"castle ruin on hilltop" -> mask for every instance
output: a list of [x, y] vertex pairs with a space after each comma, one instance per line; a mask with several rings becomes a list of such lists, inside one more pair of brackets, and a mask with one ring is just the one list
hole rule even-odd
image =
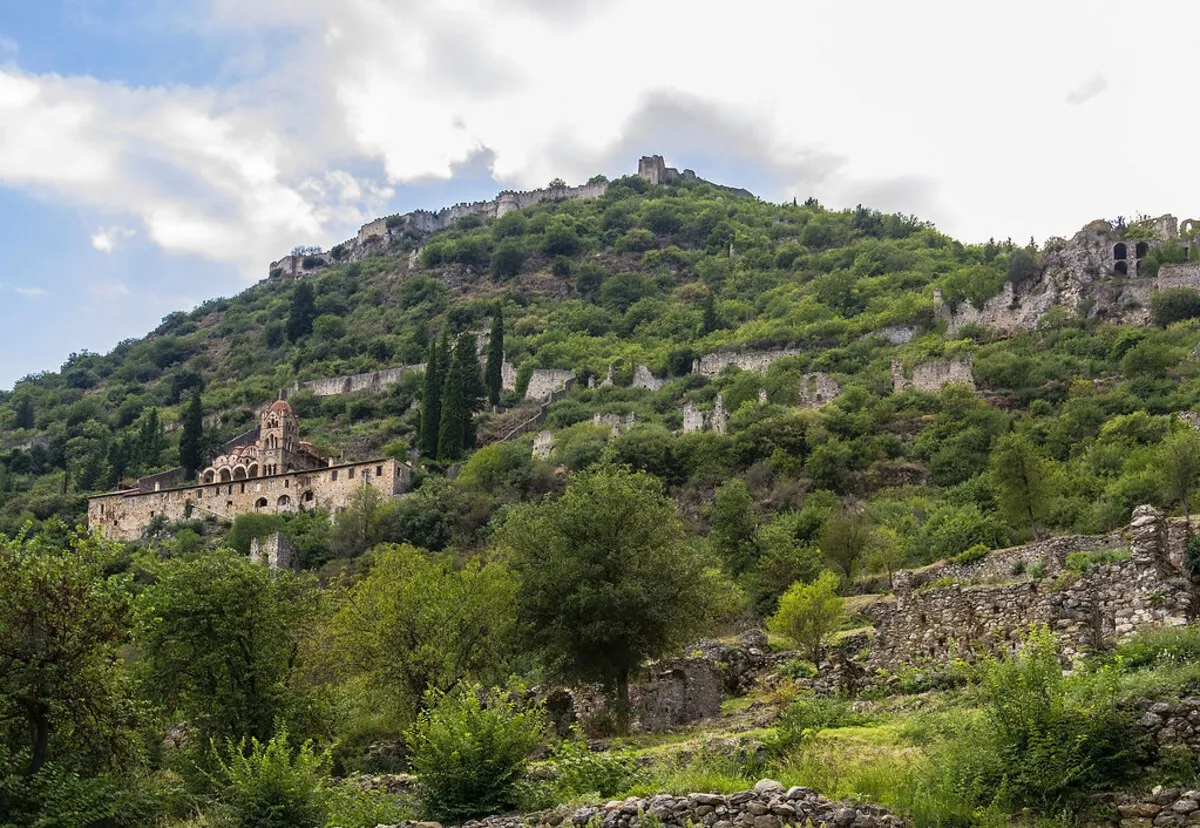
[[258, 426], [224, 445], [195, 479], [189, 479], [181, 468], [139, 479], [134, 487], [88, 498], [88, 528], [102, 530], [107, 538], [120, 541], [138, 540], [155, 520], [175, 521], [210, 516], [229, 521], [244, 513], [282, 513], [305, 509], [326, 509], [331, 515], [346, 509], [359, 486], [370, 486], [389, 498], [409, 490], [411, 467], [390, 457], [353, 462], [339, 462], [322, 457], [311, 444], [300, 439], [299, 420], [288, 403], [280, 399], [263, 409]]
[[[487, 219], [494, 219], [548, 200], [597, 199], [606, 192], [609, 184], [607, 180], [596, 178], [582, 185], [572, 186], [563, 185], [525, 191], [503, 190], [493, 200], [458, 204], [435, 211], [419, 209], [405, 214], [379, 218], [362, 226], [354, 238], [335, 246], [328, 252], [292, 253], [270, 264], [269, 278], [296, 278], [337, 263], [357, 261], [390, 248], [393, 242], [407, 233], [427, 235], [449, 227], [457, 220], [471, 216]], [[637, 175], [652, 184], [661, 185], [684, 183], [708, 184], [724, 192], [740, 197], [754, 197], [748, 190], [720, 185], [701, 179], [691, 170], [680, 171], [666, 165], [662, 155], [642, 156], [639, 161]]]

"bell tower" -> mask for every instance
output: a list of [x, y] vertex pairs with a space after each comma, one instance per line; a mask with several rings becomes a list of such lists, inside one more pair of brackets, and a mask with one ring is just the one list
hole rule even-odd
[[281, 474], [293, 470], [295, 466], [293, 459], [299, 447], [299, 421], [291, 407], [285, 400], [277, 400], [263, 411], [260, 420], [259, 451], [261, 475]]

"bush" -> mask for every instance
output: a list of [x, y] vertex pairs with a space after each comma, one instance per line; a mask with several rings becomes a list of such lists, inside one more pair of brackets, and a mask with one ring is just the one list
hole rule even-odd
[[423, 812], [434, 818], [458, 821], [501, 812], [516, 805], [516, 783], [524, 771], [528, 755], [542, 737], [543, 722], [540, 708], [525, 708], [497, 689], [484, 697], [479, 685], [461, 685], [456, 691], [444, 695], [431, 690], [426, 696], [426, 707], [407, 737], [413, 753], [412, 767], [417, 777]]
[[252, 738], [247, 752], [245, 742], [227, 742], [228, 761], [218, 755], [217, 762], [228, 784], [225, 794], [239, 828], [321, 828], [325, 823], [326, 813], [324, 783], [327, 754], [317, 753], [310, 742], [305, 742], [294, 754], [289, 745], [286, 731], [280, 731], [266, 745]]
[[788, 706], [778, 720], [776, 732], [768, 746], [773, 753], [784, 753], [807, 740], [821, 730], [842, 727], [863, 725], [869, 723], [868, 717], [854, 712], [847, 700], [829, 697], [812, 696], [799, 699]]
[[1195, 576], [1200, 575], [1200, 534], [1193, 534], [1188, 539], [1185, 550], [1184, 559], [1184, 567], [1189, 574]]
[[838, 577], [832, 572], [826, 571], [810, 584], [795, 583], [780, 599], [778, 612], [768, 619], [767, 626], [769, 630], [792, 639], [814, 661], [819, 660], [824, 647], [839, 626], [844, 610], [844, 599], [837, 595]]
[[1184, 287], [1177, 287], [1154, 292], [1151, 297], [1151, 316], [1154, 324], [1164, 328], [1175, 322], [1200, 316], [1200, 291]]
[[989, 547], [983, 544], [975, 544], [964, 551], [955, 556], [951, 559], [954, 564], [963, 565], [967, 565], [978, 561], [986, 557], [989, 552]]
[[1150, 631], [1139, 635], [1119, 646], [1115, 653], [1123, 669], [1132, 670], [1167, 663], [1200, 662], [1200, 626], [1188, 626]]
[[559, 774], [556, 785], [559, 802], [590, 794], [605, 798], [611, 798], [631, 785], [636, 781], [638, 767], [635, 759], [630, 753], [609, 751], [599, 752], [591, 750], [580, 737], [563, 741], [555, 750], [550, 761]]
[[1068, 554], [1065, 561], [1065, 567], [1067, 571], [1081, 572], [1091, 568], [1128, 560], [1131, 552], [1127, 549], [1107, 549], [1087, 552], [1083, 551]]

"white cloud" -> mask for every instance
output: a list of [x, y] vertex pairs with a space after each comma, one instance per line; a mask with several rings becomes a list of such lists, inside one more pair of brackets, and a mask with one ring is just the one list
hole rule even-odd
[[18, 287], [13, 288], [13, 292], [19, 295], [29, 298], [37, 298], [45, 295], [47, 293], [44, 289], [36, 287]]
[[1200, 189], [1200, 169], [1158, 149], [1182, 115], [1177, 79], [1190, 76], [1188, 37], [1200, 22], [1200, 7], [1150, 0], [1139, 13], [1169, 23], [1156, 28], [1155, 61], [1128, 60], [1129, 18], [1115, 0], [1094, 0], [1085, 16], [1072, 5], [1016, 0], [1001, 9], [951, 2], [824, 4], [745, 0], [734, 15], [718, 4], [624, 0], [452, 0], [423, 4], [373, 0], [212, 0], [211, 36], [286, 30], [288, 44], [267, 64], [248, 46], [243, 79], [228, 88], [146, 87], [0, 69], [0, 183], [119, 217], [166, 251], [228, 262], [259, 278], [269, 261], [300, 243], [330, 245], [378, 214], [398, 186], [451, 175], [455, 166], [485, 152], [499, 186], [539, 186], [557, 176], [578, 182], [597, 172], [632, 173], [638, 155], [655, 151], [704, 175], [703, 158], [723, 158], [765, 182], [765, 199], [816, 196], [828, 204], [916, 212], [968, 240], [1067, 234], [1094, 216], [1197, 209], [1184, 196]]
[[130, 228], [114, 226], [98, 230], [91, 238], [92, 247], [100, 252], [108, 254], [113, 252], [121, 242], [134, 236], [137, 232]]

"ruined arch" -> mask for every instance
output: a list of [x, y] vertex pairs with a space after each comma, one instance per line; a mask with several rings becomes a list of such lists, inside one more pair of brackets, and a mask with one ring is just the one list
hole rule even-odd
[[291, 499], [287, 494], [279, 496], [275, 504], [279, 507], [287, 507], [291, 505]]
[[1124, 260], [1128, 258], [1126, 243], [1120, 242], [1113, 247], [1113, 258], [1116, 260]]
[[1195, 231], [1200, 229], [1200, 223], [1195, 219], [1187, 219], [1179, 224], [1179, 231], [1181, 235], [1190, 235]]
[[1123, 260], [1118, 260], [1114, 266], [1114, 272], [1119, 275], [1123, 276], [1128, 274], [1128, 268], [1127, 261]]
[[1148, 243], [1144, 241], [1136, 242], [1135, 251], [1135, 257], [1140, 259], [1146, 256], [1149, 251], [1149, 247]]
[[310, 490], [306, 490], [301, 496], [301, 501], [305, 504], [312, 504], [315, 500], [315, 494]]
[[219, 472], [219, 482], [225, 483], [226, 482], [230, 482], [232, 478], [231, 474], [230, 469], [226, 468], [222, 468]]
[[254, 507], [256, 511], [260, 511], [268, 507], [268, 501], [265, 497], [261, 497], [255, 501]]

